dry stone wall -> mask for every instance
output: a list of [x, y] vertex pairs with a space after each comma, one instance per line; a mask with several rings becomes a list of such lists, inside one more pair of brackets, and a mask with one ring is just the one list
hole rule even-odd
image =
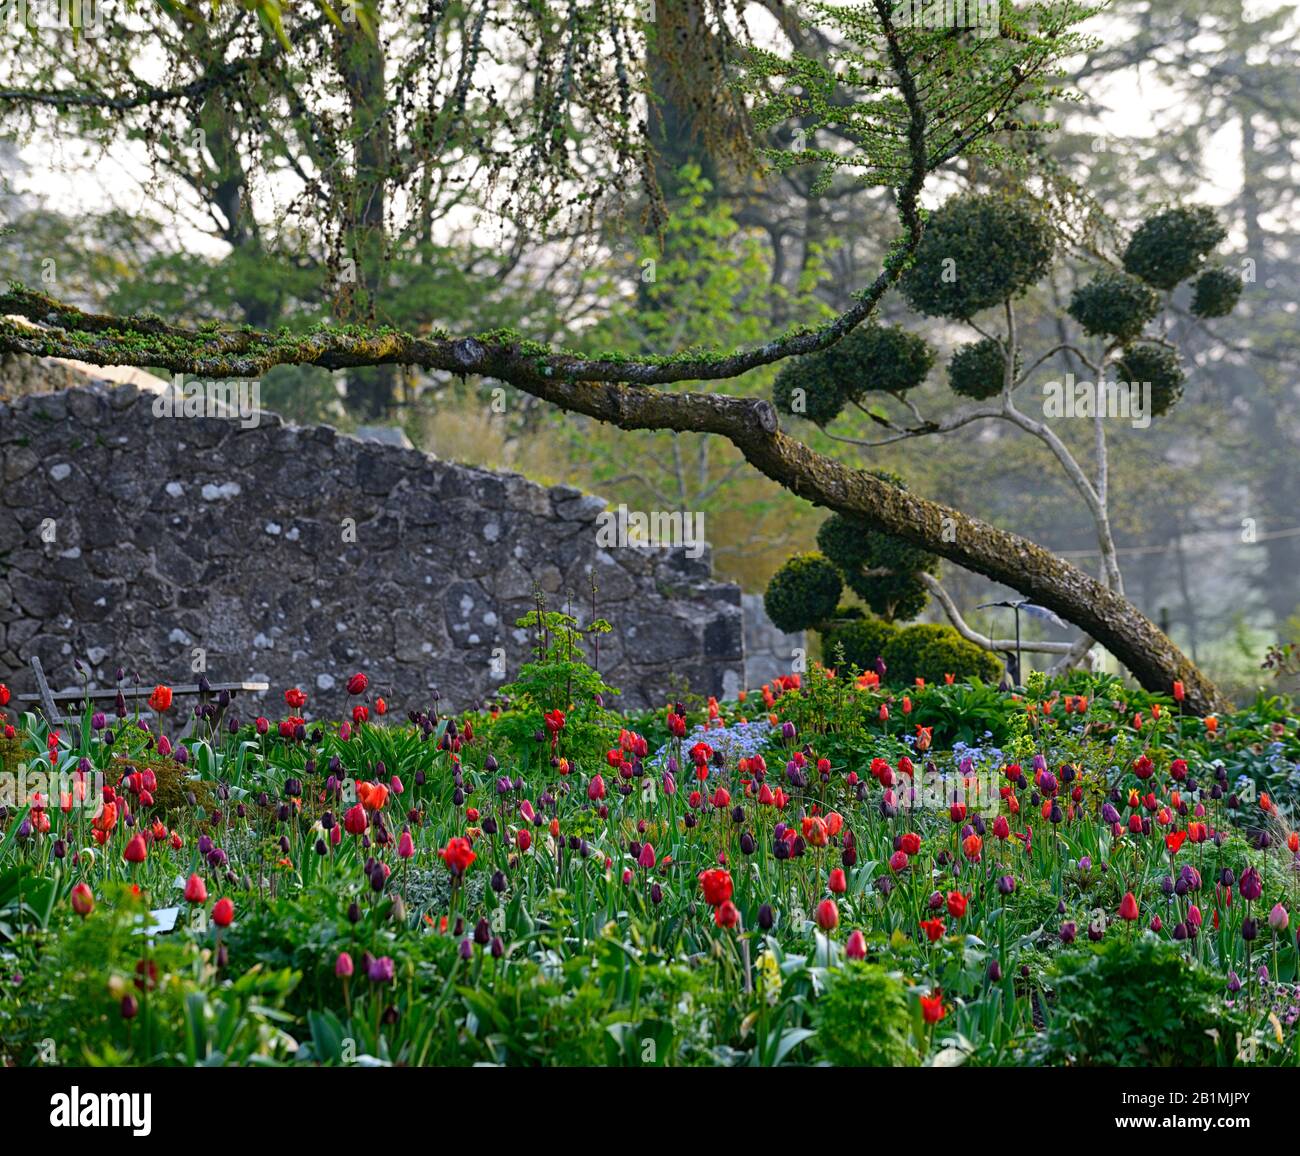
[[578, 490], [437, 460], [415, 450], [347, 437], [326, 426], [297, 428], [266, 412], [249, 429], [228, 418], [156, 418], [149, 392], [101, 385], [22, 397], [0, 407], [0, 679], [16, 689], [31, 689], [30, 657], [39, 656], [54, 686], [75, 685], [74, 658], [85, 663], [105, 686], [119, 665], [146, 681], [192, 682], [195, 653], [202, 650], [212, 682], [263, 678], [277, 697], [290, 684], [308, 691], [313, 714], [340, 710], [347, 676], [359, 669], [401, 710], [426, 704], [433, 687], [456, 709], [488, 697], [526, 658], [529, 637], [514, 622], [531, 608], [535, 586], [559, 609], [571, 591], [581, 619], [589, 617], [591, 576], [598, 585], [598, 613], [615, 627], [602, 641], [599, 668], [629, 706], [660, 705], [674, 678], [704, 694], [732, 694], [743, 685], [744, 657], [740, 588], [712, 581], [708, 553], [691, 560], [682, 550], [597, 546], [596, 522], [606, 503]]

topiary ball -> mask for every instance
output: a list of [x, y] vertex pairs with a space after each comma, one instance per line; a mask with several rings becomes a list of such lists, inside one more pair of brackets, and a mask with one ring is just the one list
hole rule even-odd
[[[993, 338], [986, 338], [979, 341], [961, 346], [955, 352], [948, 365], [948, 383], [953, 392], [974, 400], [986, 400], [1000, 394], [1004, 386], [1006, 355], [1002, 344]], [[1012, 375], [1019, 375], [1020, 360], [1018, 352]]]
[[876, 617], [846, 617], [844, 611], [857, 608], [842, 608], [836, 612], [836, 621], [821, 630], [823, 662], [836, 665], [842, 660], [846, 668], [865, 670], [873, 668], [877, 658], [883, 657], [889, 641], [900, 629], [893, 624]]
[[1152, 343], [1138, 343], [1124, 349], [1115, 364], [1121, 380], [1133, 385], [1149, 383], [1151, 388], [1151, 412], [1156, 415], [1162, 415], [1169, 411], [1181, 396], [1186, 376], [1175, 351]]
[[928, 564], [888, 574], [850, 574], [846, 579], [848, 587], [883, 619], [905, 621], [915, 617], [925, 609], [929, 599], [929, 591], [916, 575], [922, 569], [933, 571], [937, 569], [938, 559], [932, 555], [927, 556], [922, 553], [920, 557], [928, 559]]
[[1232, 271], [1219, 267], [1203, 269], [1195, 281], [1191, 310], [1196, 316], [1207, 319], [1226, 316], [1232, 311], [1243, 291], [1243, 283], [1240, 277]]
[[775, 378], [773, 385], [773, 404], [779, 412], [805, 418], [821, 427], [838, 417], [851, 395], [834, 369], [830, 359], [825, 352], [819, 352], [787, 361]]
[[1089, 284], [1076, 288], [1067, 311], [1082, 327], [1086, 334], [1110, 336], [1125, 340], [1135, 339], [1158, 312], [1160, 302], [1158, 296], [1147, 284], [1130, 274], [1109, 270], [1099, 273]]
[[855, 398], [868, 391], [902, 393], [924, 382], [935, 360], [935, 352], [924, 339], [897, 326], [882, 326], [870, 324], [855, 329], [829, 351], [837, 373], [856, 387]]
[[1143, 222], [1134, 233], [1123, 255], [1123, 265], [1126, 270], [1159, 289], [1169, 290], [1196, 272], [1205, 256], [1226, 237], [1226, 231], [1211, 208], [1207, 206], [1174, 207], [1159, 213]]
[[822, 427], [839, 416], [845, 405], [871, 391], [901, 393], [924, 382], [936, 355], [924, 339], [901, 328], [868, 324], [853, 330], [831, 348], [791, 360], [779, 372], [773, 384], [773, 402], [779, 412], [804, 417]]
[[828, 620], [834, 615], [843, 587], [839, 571], [824, 555], [813, 552], [791, 556], [772, 576], [764, 596], [764, 605], [769, 618], [779, 630], [790, 633], [808, 629]]
[[[820, 550], [842, 571], [846, 584], [878, 615], [888, 620], [912, 618], [923, 610], [928, 601], [928, 590], [916, 575], [922, 571], [938, 573], [939, 556], [892, 535], [876, 530], [864, 521], [832, 513], [818, 530], [817, 541]], [[907, 488], [902, 477], [888, 471], [878, 470], [869, 472], [878, 479], [903, 490]]]
[[833, 512], [819, 527], [816, 537], [817, 545], [821, 552], [842, 571], [848, 573], [864, 565], [870, 556], [868, 532], [863, 523]]
[[929, 217], [912, 263], [899, 282], [901, 289], [910, 306], [925, 315], [965, 319], [1025, 291], [1046, 274], [1053, 256], [1053, 237], [1048, 223], [1039, 215], [1009, 199], [994, 195], [974, 195], [952, 198]]
[[964, 638], [953, 627], [943, 624], [915, 624], [902, 629], [889, 640], [884, 657], [891, 681], [911, 686], [918, 677], [929, 683], [941, 683], [947, 673], [963, 681], [977, 677], [986, 682], [996, 680], [1002, 667], [994, 655]]

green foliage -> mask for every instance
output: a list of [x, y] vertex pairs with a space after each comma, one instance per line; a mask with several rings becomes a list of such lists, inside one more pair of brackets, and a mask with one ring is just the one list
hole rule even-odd
[[845, 667], [870, 670], [878, 657], [883, 657], [890, 641], [898, 632], [899, 628], [891, 622], [872, 616], [846, 617], [843, 610], [837, 612], [837, 620], [823, 628], [820, 633], [824, 661], [832, 666], [843, 663]]
[[1231, 313], [1243, 291], [1243, 283], [1240, 275], [1221, 267], [1205, 268], [1197, 277], [1193, 285], [1193, 298], [1190, 309], [1196, 316], [1207, 319], [1222, 317]]
[[1157, 415], [1163, 415], [1175, 405], [1181, 396], [1185, 377], [1177, 352], [1164, 346], [1148, 343], [1137, 343], [1124, 349], [1116, 364], [1120, 379], [1131, 384], [1151, 384], [1151, 411]]
[[1117, 930], [1096, 948], [1062, 953], [1056, 962], [1048, 1027], [1028, 1049], [1034, 1062], [1043, 1064], [1134, 1067], [1201, 1067], [1231, 1062], [1238, 1048], [1238, 1033], [1248, 1034], [1245, 1016], [1223, 1003], [1223, 978], [1183, 956], [1175, 945], [1141, 933], [1133, 939]]
[[[839, 568], [848, 587], [880, 616], [890, 620], [912, 618], [922, 610], [928, 600], [927, 590], [915, 575], [921, 572], [938, 573], [939, 557], [896, 537], [871, 528], [868, 524], [833, 513], [819, 528], [817, 541], [824, 554]], [[908, 488], [901, 477], [888, 471], [871, 471], [873, 475], [900, 489]]]
[[[964, 344], [955, 351], [948, 365], [948, 383], [953, 392], [973, 400], [986, 400], [1000, 394], [1004, 388], [1007, 359], [1005, 349], [999, 341], [993, 338], [985, 338], [976, 342]], [[1020, 368], [1020, 355], [1018, 349], [1012, 375], [1018, 375]]]
[[829, 971], [830, 983], [814, 1006], [815, 1037], [813, 1046], [821, 1056], [836, 1066], [909, 1066], [917, 1063], [917, 1055], [911, 1043], [912, 1007], [907, 990], [901, 981], [877, 965], [859, 961], [849, 961], [840, 969]]
[[928, 683], [943, 681], [945, 674], [953, 674], [959, 679], [979, 678], [984, 681], [996, 680], [1001, 668], [994, 655], [964, 638], [950, 625], [921, 623], [905, 627], [890, 639], [884, 655], [890, 680], [907, 686], [920, 677]]
[[1047, 221], [1023, 205], [997, 195], [970, 195], [952, 198], [929, 218], [913, 264], [900, 280], [900, 288], [911, 307], [927, 315], [964, 319], [1022, 293], [1045, 275], [1053, 257], [1053, 235]]
[[1226, 238], [1226, 231], [1213, 209], [1207, 206], [1179, 206], [1161, 212], [1144, 221], [1134, 233], [1123, 255], [1124, 269], [1159, 289], [1169, 290], [1196, 272], [1207, 254]]
[[[909, 97], [900, 83], [876, 3], [851, 0], [847, 3], [812, 6], [807, 16], [833, 49], [825, 53], [794, 50], [786, 54], [753, 45], [744, 56], [738, 83], [755, 104], [753, 117], [760, 139], [777, 142], [759, 150], [764, 159], [782, 172], [802, 166], [814, 170], [810, 191], [818, 196], [839, 176], [860, 183], [896, 187], [910, 164], [905, 130], [910, 118]], [[1020, 110], [1025, 105], [1044, 105], [1059, 73], [1057, 62], [1087, 48], [1090, 39], [1072, 30], [1091, 13], [1091, 6], [1068, 0], [1046, 0], [1028, 7], [1001, 5], [999, 37], [953, 35], [947, 28], [900, 27], [898, 40], [915, 82], [910, 91], [927, 123], [926, 149], [932, 157], [957, 152], [1015, 162], [1016, 154], [997, 137], [1004, 132], [1032, 136], [1054, 127], [1045, 119], [1026, 120]], [[786, 144], [797, 131], [799, 148]]]
[[1127, 340], [1137, 337], [1159, 309], [1159, 297], [1147, 284], [1135, 277], [1118, 271], [1108, 270], [1100, 273], [1089, 283], [1075, 290], [1067, 311], [1082, 327], [1086, 334], [1109, 336]]
[[584, 647], [588, 638], [611, 631], [610, 623], [598, 618], [582, 628], [571, 615], [545, 610], [540, 598], [537, 610], [516, 620], [515, 626], [533, 632], [535, 661], [523, 664], [515, 680], [501, 687], [500, 694], [512, 707], [492, 727], [501, 740], [526, 751], [536, 746], [532, 736], [545, 728], [544, 715], [557, 710], [565, 714], [565, 724], [548, 753], [567, 756], [585, 766], [599, 761], [602, 729], [615, 717], [607, 705], [620, 692], [606, 684], [587, 660]]
[[842, 590], [842, 578], [836, 566], [822, 554], [811, 552], [793, 556], [772, 576], [764, 596], [764, 605], [769, 618], [781, 631], [794, 632], [814, 627], [830, 618], [835, 612]]
[[850, 401], [860, 402], [867, 392], [902, 393], [922, 384], [933, 364], [936, 353], [922, 338], [897, 326], [887, 327], [868, 323], [854, 330], [829, 349], [786, 362], [773, 384], [773, 402], [780, 411], [803, 417], [823, 426], [835, 418]]
[[[284, 1006], [299, 978], [292, 971], [252, 969], [233, 977], [220, 975], [213, 961], [210, 945], [185, 935], [151, 940], [134, 933], [149, 921], [145, 901], [123, 883], [107, 888], [93, 917], [81, 921], [64, 905], [58, 934], [31, 963], [20, 989], [6, 995], [2, 1049], [31, 1063], [44, 1040], [55, 1040], [54, 1063], [67, 1064], [247, 1065], [287, 1060], [292, 1042], [282, 1028]], [[127, 995], [136, 1001], [139, 1013], [132, 1020], [122, 1017], [121, 1002]]]

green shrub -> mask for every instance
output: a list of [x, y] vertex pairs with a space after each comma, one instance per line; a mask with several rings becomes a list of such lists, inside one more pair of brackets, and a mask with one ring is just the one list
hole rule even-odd
[[788, 361], [776, 376], [773, 386], [773, 404], [779, 412], [801, 417], [823, 427], [837, 417], [849, 400], [849, 392], [836, 374], [829, 357], [823, 351]]
[[827, 973], [832, 980], [815, 1005], [813, 1018], [816, 1029], [813, 1045], [819, 1054], [835, 1066], [913, 1066], [918, 1060], [910, 1041], [912, 1009], [907, 990], [900, 980], [890, 975], [878, 966], [859, 961], [850, 961], [841, 969]]
[[1147, 284], [1135, 277], [1118, 271], [1103, 271], [1087, 284], [1076, 289], [1067, 310], [1088, 335], [1105, 335], [1130, 340], [1138, 336], [1159, 310], [1159, 297]]
[[835, 565], [822, 554], [811, 552], [793, 556], [772, 576], [764, 596], [764, 606], [771, 621], [782, 631], [793, 632], [811, 628], [831, 618], [838, 604], [843, 585], [840, 574]]
[[884, 655], [890, 681], [906, 685], [914, 684], [916, 678], [922, 678], [928, 683], [942, 682], [945, 674], [953, 674], [959, 681], [977, 677], [984, 681], [992, 681], [998, 677], [1002, 666], [993, 654], [963, 638], [953, 627], [942, 624], [915, 624], [904, 628], [891, 638]]
[[[886, 619], [909, 619], [922, 611], [928, 600], [928, 591], [915, 575], [921, 572], [938, 573], [939, 556], [870, 527], [867, 523], [833, 513], [819, 528], [817, 542], [822, 551], [841, 571], [845, 584], [877, 614]], [[873, 475], [905, 491], [906, 485], [902, 478], [887, 471], [872, 471]]]
[[773, 387], [773, 401], [778, 411], [800, 416], [823, 426], [835, 418], [850, 400], [859, 400], [869, 391], [900, 393], [922, 384], [934, 362], [935, 353], [923, 339], [900, 328], [867, 324], [853, 330], [832, 348], [789, 361], [778, 374]]
[[937, 566], [937, 560], [928, 555], [933, 560], [924, 567], [912, 566], [918, 552], [912, 547], [899, 543], [895, 547], [881, 552], [881, 565], [895, 571], [889, 574], [868, 573], [848, 575], [847, 586], [879, 616], [890, 621], [906, 621], [917, 616], [925, 608], [929, 598], [928, 590], [915, 575], [919, 567], [933, 571]]
[[[986, 400], [1001, 393], [1005, 382], [1006, 355], [1002, 344], [991, 337], [963, 345], [956, 350], [948, 365], [948, 384], [954, 393], [975, 400]], [[1019, 374], [1020, 360], [1018, 352], [1013, 373]]]
[[1117, 931], [1096, 947], [1062, 953], [1055, 964], [1047, 1028], [1029, 1047], [1033, 1062], [1054, 1065], [1145, 1067], [1202, 1067], [1231, 1062], [1237, 1051], [1237, 1032], [1246, 1033], [1245, 1017], [1223, 1003], [1223, 978], [1183, 956], [1175, 945], [1142, 933], [1133, 939]]
[[1042, 278], [1049, 268], [1053, 253], [1052, 234], [1047, 222], [1024, 206], [994, 194], [954, 197], [930, 216], [913, 262], [899, 284], [911, 308], [928, 315], [963, 319], [1015, 296]]
[[[872, 669], [878, 656], [883, 657], [889, 642], [900, 630], [892, 623], [876, 617], [859, 616], [838, 621], [821, 631], [823, 661], [831, 666], [841, 662], [837, 655], [837, 648], [842, 648], [844, 665], [862, 670]], [[837, 618], [843, 618], [845, 607], [837, 612]]]
[[1164, 415], [1180, 399], [1185, 378], [1177, 352], [1165, 347], [1149, 343], [1137, 343], [1124, 349], [1116, 364], [1121, 380], [1131, 383], [1149, 383], [1151, 387], [1151, 408], [1154, 415]]
[[1215, 267], [1203, 270], [1195, 280], [1191, 310], [1198, 317], [1209, 319], [1228, 315], [1235, 306], [1243, 290], [1241, 277], [1227, 269]]
[[1123, 255], [1124, 269], [1157, 288], [1169, 290], [1198, 270], [1204, 257], [1226, 237], [1226, 231], [1211, 208], [1204, 206], [1170, 208], [1143, 222], [1134, 233]]

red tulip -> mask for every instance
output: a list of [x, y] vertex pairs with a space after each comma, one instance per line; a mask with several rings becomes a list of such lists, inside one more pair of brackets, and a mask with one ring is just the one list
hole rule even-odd
[[401, 834], [397, 850], [397, 853], [400, 858], [407, 859], [411, 858], [415, 855], [415, 850], [412, 837], [409, 830], [404, 830]]
[[468, 839], [461, 837], [452, 837], [444, 849], [438, 850], [439, 857], [443, 859], [453, 874], [460, 875], [475, 861], [477, 857]]
[[829, 898], [821, 901], [817, 907], [815, 915], [817, 925], [822, 930], [827, 932], [836, 928], [839, 923], [839, 915], [838, 908], [834, 900]]
[[653, 846], [647, 842], [642, 847], [638, 859], [638, 865], [642, 868], [648, 870], [653, 869], [656, 863], [655, 851]]
[[72, 908], [78, 915], [84, 918], [93, 911], [95, 904], [93, 893], [87, 883], [81, 881], [72, 890], [70, 898]]
[[164, 713], [170, 709], [173, 699], [173, 691], [165, 685], [157, 685], [148, 699], [149, 706], [157, 713]]
[[730, 898], [733, 892], [733, 882], [728, 872], [724, 870], [715, 868], [701, 872], [699, 879], [705, 900], [712, 906], [717, 907]]
[[359, 801], [347, 810], [344, 819], [344, 827], [349, 834], [356, 836], [362, 835], [366, 831], [369, 821], [364, 807]]
[[1139, 907], [1133, 892], [1129, 891], [1124, 896], [1119, 908], [1119, 913], [1120, 917], [1127, 921], [1133, 921], [1139, 919]]
[[940, 1021], [946, 1014], [943, 1004], [941, 991], [936, 990], [935, 994], [929, 997], [919, 996], [922, 1008], [924, 1022], [931, 1025]]
[[965, 915], [968, 903], [968, 897], [957, 891], [948, 892], [946, 904], [948, 912], [953, 918], [958, 919]]
[[346, 686], [348, 694], [354, 696], [358, 696], [364, 693], [368, 686], [368, 678], [364, 673], [358, 672], [349, 678]]
[[716, 907], [715, 916], [715, 921], [720, 928], [733, 928], [739, 925], [740, 919], [740, 913], [734, 904], [730, 900], [726, 900]]
[[10, 689], [4, 684], [0, 682], [0, 708], [7, 706], [11, 697]]
[[931, 943], [937, 942], [943, 935], [945, 930], [945, 926], [942, 920], [936, 918], [934, 919], [921, 921], [920, 926], [924, 930], [928, 940]]
[[587, 790], [588, 797], [592, 802], [601, 800], [606, 797], [606, 786], [602, 777], [597, 773], [589, 783]]
[[850, 935], [845, 948], [845, 954], [850, 959], [861, 960], [865, 959], [867, 952], [865, 937], [860, 929], [855, 929]]
[[203, 879], [197, 874], [191, 874], [184, 887], [184, 899], [193, 904], [201, 904], [207, 901], [207, 891]]
[[131, 863], [143, 863], [147, 857], [147, 846], [142, 834], [137, 833], [128, 842], [123, 854], [124, 860]]
[[301, 689], [295, 687], [289, 689], [284, 692], [284, 700], [289, 707], [294, 710], [299, 710], [305, 706], [307, 697]]
[[236, 913], [231, 899], [223, 897], [214, 904], [212, 918], [218, 927], [227, 927], [233, 920]]
[[844, 871], [840, 868], [835, 868], [830, 873], [828, 885], [830, 892], [837, 894], [844, 894], [847, 890], [847, 883]]

